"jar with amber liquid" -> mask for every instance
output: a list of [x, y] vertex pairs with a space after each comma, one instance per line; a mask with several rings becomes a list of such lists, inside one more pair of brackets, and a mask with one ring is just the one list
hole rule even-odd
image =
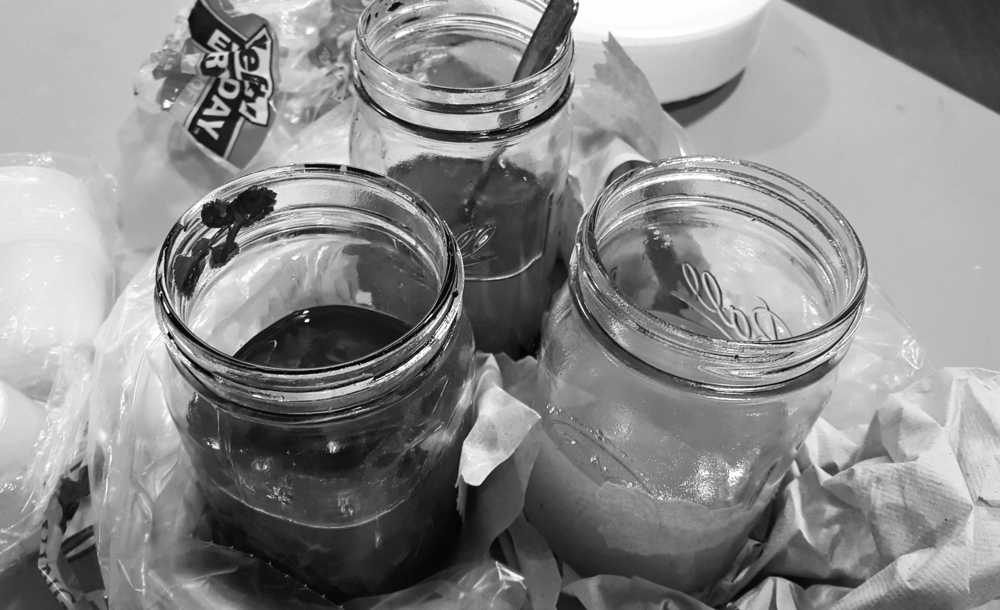
[[572, 39], [565, 40], [549, 65], [523, 79], [511, 82], [520, 59], [545, 8], [543, 0], [374, 0], [360, 17], [353, 49], [357, 102], [351, 132], [351, 163], [390, 176], [419, 192], [455, 232], [465, 263], [465, 303], [479, 349], [519, 357], [536, 352], [542, 318], [551, 298], [555, 263], [554, 240], [550, 238], [555, 207], [561, 199], [567, 178], [571, 138], [568, 103], [572, 90]]
[[730, 571], [789, 468], [795, 452], [826, 404], [862, 313], [868, 270], [862, 244], [844, 216], [816, 192], [789, 176], [760, 165], [714, 158], [677, 158], [626, 173], [605, 190], [580, 224], [567, 286], [557, 297], [544, 336], [540, 360], [540, 410], [547, 435], [531, 476], [525, 512], [557, 554], [582, 575], [615, 574], [640, 577], [712, 600], [711, 586]]

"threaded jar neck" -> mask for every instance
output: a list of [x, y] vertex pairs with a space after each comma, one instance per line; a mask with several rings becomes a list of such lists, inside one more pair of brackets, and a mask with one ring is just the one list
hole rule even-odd
[[868, 275], [865, 251], [847, 219], [819, 194], [797, 180], [759, 164], [708, 157], [691, 157], [661, 161], [623, 176], [607, 187], [580, 223], [571, 267], [570, 286], [577, 309], [616, 346], [649, 366], [689, 382], [744, 392], [786, 383], [839, 360], [848, 347], [862, 313]]
[[352, 51], [355, 85], [361, 99], [380, 112], [415, 129], [427, 129], [464, 137], [471, 133], [487, 139], [510, 136], [510, 132], [525, 129], [548, 118], [567, 103], [572, 87], [573, 43], [570, 37], [564, 42], [549, 65], [530, 76], [511, 83], [516, 67], [547, 4], [540, 0], [374, 0], [360, 16]]
[[[416, 194], [388, 178], [345, 166], [309, 164], [275, 168], [241, 177], [213, 191], [185, 213], [169, 233], [160, 252], [156, 269], [156, 312], [172, 359], [188, 380], [243, 407], [266, 414], [330, 416], [349, 411], [381, 395], [389, 394], [433, 360], [460, 322], [463, 279], [461, 260], [453, 237], [437, 214]], [[389, 291], [399, 290], [397, 310], [387, 312], [406, 321], [411, 328], [397, 340], [358, 360], [319, 368], [275, 368], [242, 360], [233, 355], [240, 345], [263, 327], [303, 306], [326, 306], [331, 298], [360, 303], [373, 297], [361, 289], [357, 276], [364, 257], [381, 265], [384, 260], [370, 253], [387, 253], [385, 272], [394, 279]], [[206, 225], [203, 209], [214, 202], [229, 202], [251, 188], [267, 188], [276, 194], [274, 208], [265, 218], [236, 233], [237, 255], [219, 266], [205, 250], [206, 239], [217, 244], [226, 230]], [[261, 311], [241, 322], [229, 318], [247, 307], [250, 302]], [[343, 268], [353, 269], [354, 277], [339, 276]]]

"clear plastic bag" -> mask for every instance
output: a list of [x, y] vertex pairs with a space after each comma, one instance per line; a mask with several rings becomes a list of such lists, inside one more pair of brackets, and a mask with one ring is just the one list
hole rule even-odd
[[350, 96], [350, 63], [348, 54], [356, 20], [364, 6], [362, 0], [195, 0], [188, 11], [176, 17], [175, 28], [141, 68], [135, 86], [137, 108], [125, 121], [119, 133], [123, 202], [123, 225], [130, 249], [138, 253], [127, 267], [133, 272], [153, 248], [157, 247], [176, 218], [201, 195], [250, 168], [275, 165], [298, 138], [300, 132]]
[[0, 214], [5, 219], [0, 228], [0, 571], [35, 546], [34, 537], [49, 498], [63, 473], [81, 456], [93, 338], [109, 308], [114, 294], [113, 258], [117, 250], [115, 188], [112, 179], [93, 163], [77, 158], [48, 154], [0, 154]]

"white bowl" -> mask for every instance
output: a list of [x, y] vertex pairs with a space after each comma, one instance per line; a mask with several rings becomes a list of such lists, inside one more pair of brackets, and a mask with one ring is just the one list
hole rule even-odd
[[755, 48], [769, 0], [580, 0], [579, 14], [574, 25], [574, 37], [576, 45], [578, 78], [589, 78], [593, 64], [603, 61], [603, 42], [610, 31], [626, 50], [635, 63], [643, 70], [662, 103], [687, 99], [710, 91], [729, 81], [745, 68]]

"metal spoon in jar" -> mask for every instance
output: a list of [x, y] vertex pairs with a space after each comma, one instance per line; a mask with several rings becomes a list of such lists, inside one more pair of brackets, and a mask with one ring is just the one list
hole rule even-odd
[[[548, 65], [556, 55], [560, 45], [570, 34], [572, 25], [578, 10], [578, 0], [550, 0], [539, 21], [516, 69], [512, 82], [516, 82], [533, 75]], [[471, 212], [475, 207], [496, 166], [506, 147], [499, 147], [484, 163], [484, 169], [475, 182], [466, 201], [465, 209]]]

